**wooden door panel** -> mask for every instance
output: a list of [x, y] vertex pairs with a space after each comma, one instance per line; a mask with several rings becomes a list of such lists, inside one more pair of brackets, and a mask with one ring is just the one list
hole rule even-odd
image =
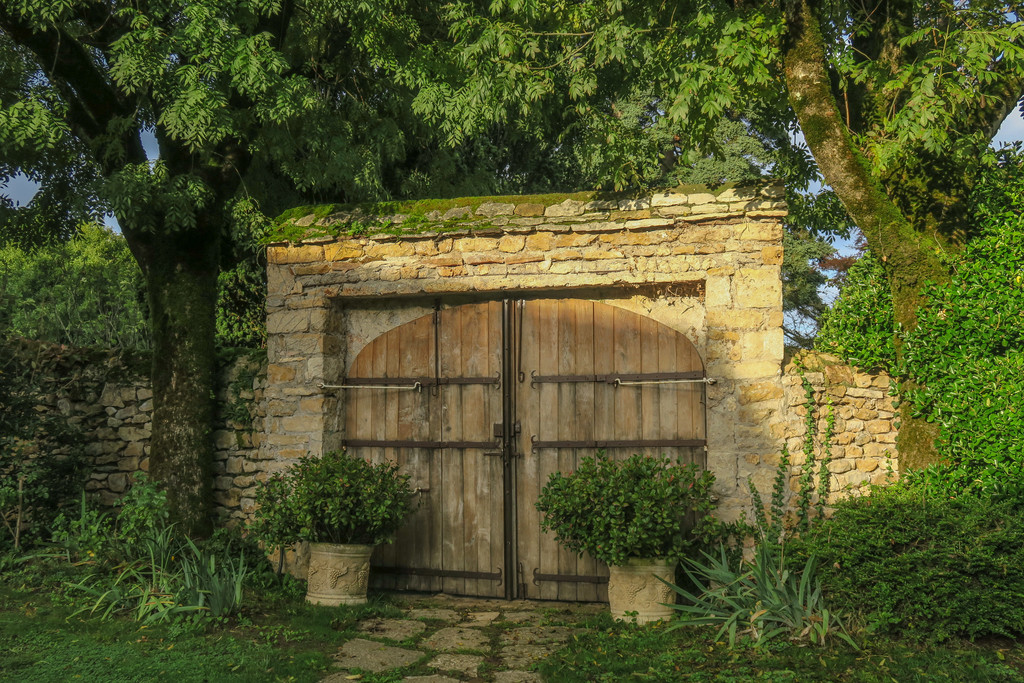
[[[414, 391], [403, 388], [347, 390], [346, 441], [419, 442], [492, 441], [492, 423], [501, 421], [501, 391], [492, 384], [458, 384], [459, 377], [497, 377], [501, 367], [501, 302], [457, 307], [442, 311], [437, 332], [439, 357], [435, 357], [435, 316], [425, 316], [380, 335], [358, 354], [348, 373], [349, 384], [359, 384], [359, 378], [434, 378], [435, 373], [457, 381]], [[502, 564], [501, 459], [485, 456], [485, 448], [423, 448], [355, 445], [349, 449], [372, 462], [392, 461], [409, 477], [411, 486], [418, 491], [416, 508], [393, 542], [376, 550], [374, 582], [377, 587], [478, 595], [503, 595], [504, 587], [499, 581], [435, 575], [447, 571], [496, 573]]]
[[[585, 580], [572, 582], [571, 577], [607, 577], [607, 567], [588, 555], [578, 557], [558, 546], [552, 535], [540, 533], [540, 520], [533, 505], [552, 471], [573, 472], [581, 458], [595, 453], [595, 447], [533, 447], [531, 442], [647, 442], [652, 445], [606, 448], [609, 457], [622, 460], [637, 452], [660, 454], [685, 462], [703, 462], [703, 449], [656, 445], [660, 441], [703, 438], [703, 385], [697, 383], [616, 385], [606, 381], [579, 381], [581, 377], [632, 375], [702, 371], [702, 364], [688, 338], [653, 320], [613, 306], [595, 302], [563, 300], [526, 302], [522, 315], [522, 368], [528, 380], [518, 385], [517, 408], [522, 425], [521, 457], [517, 465], [516, 505], [518, 513], [517, 546], [526, 581], [525, 598], [575, 600], [607, 600], [606, 586]], [[564, 580], [531, 581], [534, 573]], [[530, 382], [531, 376], [549, 378], [544, 382]]]

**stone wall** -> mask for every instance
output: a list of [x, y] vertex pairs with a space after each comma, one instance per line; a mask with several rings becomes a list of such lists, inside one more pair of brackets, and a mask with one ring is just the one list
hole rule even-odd
[[[115, 506], [137, 472], [148, 472], [152, 413], [152, 393], [145, 362], [132, 361], [113, 353], [83, 352], [37, 343], [25, 343], [23, 351], [34, 355], [61, 356], [59, 364], [50, 364], [52, 374], [36, 379], [43, 389], [37, 398], [36, 412], [64, 418], [75, 430], [91, 469], [85, 489], [104, 505]], [[259, 460], [265, 410], [263, 395], [266, 378], [265, 361], [259, 357], [241, 356], [223, 366], [220, 371], [218, 428], [214, 435], [216, 444], [214, 493], [219, 524], [242, 519], [251, 511], [255, 482], [263, 468]]]
[[436, 298], [445, 306], [509, 294], [583, 298], [618, 306], [649, 317], [686, 335], [703, 359], [708, 377], [717, 380], [707, 391], [708, 467], [716, 473], [723, 516], [736, 518], [746, 503], [746, 480], [764, 468], [781, 443], [768, 426], [782, 411], [782, 221], [787, 213], [781, 186], [718, 191], [667, 191], [616, 200], [582, 195], [566, 198], [539, 197], [453, 200], [454, 206], [412, 219], [409, 215], [369, 216], [351, 212], [298, 216], [285, 227], [293, 240], [268, 247], [268, 408], [263, 457], [282, 467], [309, 450], [318, 454], [338, 447], [343, 437], [344, 406], [338, 396], [317, 386], [340, 382], [357, 353], [378, 334], [430, 312]]
[[890, 392], [890, 377], [883, 372], [869, 373], [847, 365], [835, 356], [814, 352], [801, 352], [786, 361], [783, 379], [787, 420], [773, 425], [773, 433], [785, 439], [792, 456], [791, 484], [794, 488], [803, 462], [802, 450], [807, 431], [807, 402], [803, 381], [807, 380], [812, 387], [816, 433], [812, 435], [817, 447], [817, 456], [821, 458], [821, 438], [824, 434], [829, 400], [834, 414], [834, 431], [831, 443], [831, 502], [847, 497], [865, 495], [872, 485], [891, 484], [899, 475], [899, 461], [896, 445], [897, 429], [895, 420], [896, 412]]

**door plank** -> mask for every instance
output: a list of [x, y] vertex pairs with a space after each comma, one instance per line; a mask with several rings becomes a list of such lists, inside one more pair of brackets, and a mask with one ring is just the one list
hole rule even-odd
[[[464, 482], [462, 452], [454, 449], [442, 449], [441, 453], [443, 476], [443, 492], [441, 512], [443, 517], [442, 568], [446, 570], [463, 570], [464, 542], [463, 503]], [[462, 373], [462, 334], [461, 307], [442, 309], [440, 334], [441, 346], [441, 376], [456, 376]], [[463, 440], [463, 407], [460, 387], [450, 385], [438, 388], [442, 399], [442, 440], [449, 441]], [[446, 577], [442, 581], [442, 591], [453, 594], [465, 594], [465, 580]]]
[[[575, 308], [572, 301], [562, 300], [556, 304], [556, 323], [552, 333], [556, 334], [557, 354], [557, 374], [564, 375], [577, 374], [576, 355], [578, 341], [576, 330]], [[554, 432], [559, 440], [574, 440], [578, 438], [577, 421], [575, 420], [576, 384], [557, 384], [557, 411], [555, 416], [556, 426]], [[577, 574], [577, 555], [561, 544], [557, 544], [557, 574], [573, 576]], [[576, 470], [575, 456], [576, 449], [560, 448], [557, 452], [557, 469], [565, 474]], [[564, 582], [556, 584], [558, 600], [576, 601], [577, 597], [576, 583]]]
[[[478, 571], [478, 544], [481, 540], [482, 527], [485, 523], [479, 503], [485, 492], [480, 489], [486, 485], [481, 476], [481, 461], [483, 457], [481, 449], [460, 449], [463, 469], [463, 508], [462, 569], [466, 571]], [[487, 372], [487, 359], [488, 329], [486, 323], [486, 303], [460, 306], [462, 334], [461, 365], [460, 376], [481, 376]], [[458, 388], [462, 396], [463, 439], [475, 441], [483, 439], [489, 431], [486, 427], [485, 387], [478, 385], [465, 385]], [[463, 589], [464, 594], [481, 595], [481, 581], [466, 578]]]
[[521, 423], [519, 449], [522, 454], [516, 464], [516, 505], [517, 531], [516, 546], [518, 558], [516, 567], [509, 568], [508, 573], [509, 580], [517, 583], [517, 568], [523, 567], [524, 590], [516, 597], [535, 599], [540, 597], [540, 590], [528, 578], [532, 568], [540, 566], [542, 532], [540, 528], [541, 515], [534, 506], [540, 491], [540, 458], [531, 447], [531, 435], [539, 435], [541, 410], [540, 385], [532, 385], [529, 379], [532, 372], [538, 371], [540, 359], [539, 331], [541, 306], [539, 301], [527, 301], [522, 308], [522, 337], [520, 355], [525, 381], [517, 384], [517, 409]]
[[[572, 302], [576, 334], [575, 370], [576, 374], [596, 374], [595, 365], [595, 303], [576, 299]], [[577, 440], [595, 438], [595, 394], [596, 388], [593, 383], [583, 383], [576, 386], [574, 413]], [[599, 564], [588, 553], [576, 560], [576, 573], [582, 575], [594, 575], [601, 571]], [[598, 585], [591, 583], [577, 583], [576, 588], [576, 600], [591, 602], [598, 600]], [[595, 454], [588, 450], [576, 449], [573, 455], [573, 470], [577, 469], [581, 457], [591, 456]]]

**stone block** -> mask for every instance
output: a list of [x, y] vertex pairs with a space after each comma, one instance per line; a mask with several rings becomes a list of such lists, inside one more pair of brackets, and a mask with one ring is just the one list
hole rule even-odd
[[874, 434], [880, 434], [892, 432], [893, 430], [891, 421], [887, 420], [871, 420], [866, 423], [866, 428], [869, 433]]
[[494, 238], [478, 237], [472, 238], [464, 238], [455, 241], [454, 250], [462, 253], [469, 252], [482, 252], [495, 250], [498, 246], [499, 240]]
[[769, 246], [771, 247], [766, 247], [761, 250], [761, 261], [767, 265], [781, 265], [783, 262], [783, 246]]
[[507, 235], [498, 240], [498, 250], [504, 253], [514, 253], [522, 251], [525, 245], [526, 238], [524, 236], [516, 235]]
[[306, 310], [285, 310], [272, 313], [267, 316], [267, 334], [287, 334], [299, 332], [308, 332], [310, 325], [310, 313], [308, 309]]
[[525, 248], [538, 251], [549, 251], [554, 246], [554, 236], [549, 233], [536, 233], [526, 237], [525, 242]]
[[122, 426], [117, 430], [118, 438], [124, 441], [139, 441], [147, 439], [150, 437], [151, 433], [150, 429], [141, 427], [129, 426]]
[[415, 255], [415, 247], [411, 244], [407, 242], [393, 242], [391, 243], [380, 243], [368, 245], [365, 249], [365, 257], [371, 259], [388, 259], [393, 258], [406, 257]]
[[670, 207], [687, 204], [689, 200], [687, 194], [676, 192], [670, 190], [668, 191], [657, 192], [650, 198], [650, 205], [652, 208], [663, 207]]
[[723, 364], [715, 370], [712, 376], [719, 376], [725, 378], [741, 379], [773, 377], [779, 375], [779, 363], [768, 361], [745, 361], [741, 362]]
[[[651, 208], [651, 197], [639, 197], [637, 198], [627, 198], [619, 200], [617, 209], [621, 212], [635, 212], [647, 210]], [[611, 218], [615, 218], [614, 212]]]
[[757, 360], [777, 360], [781, 362], [784, 352], [784, 338], [782, 328], [772, 330], [745, 332], [740, 338], [740, 349], [743, 359], [748, 361]]
[[543, 215], [546, 217], [566, 217], [582, 215], [585, 210], [585, 202], [571, 199], [567, 199], [558, 204], [546, 207]]
[[515, 204], [509, 203], [489, 202], [485, 202], [478, 207], [475, 213], [478, 215], [490, 218], [495, 216], [504, 215], [513, 215], [516, 207]]
[[270, 364], [267, 371], [268, 382], [274, 384], [284, 382], [290, 382], [294, 380], [296, 376], [296, 370], [292, 365]]
[[775, 382], [759, 382], [740, 385], [739, 403], [742, 405], [763, 401], [781, 398], [784, 392], [781, 386]]
[[312, 263], [320, 262], [324, 260], [324, 248], [320, 245], [303, 245], [301, 246], [270, 246], [267, 250], [267, 255], [268, 263], [277, 264]]
[[736, 305], [745, 308], [781, 308], [782, 298], [782, 287], [781, 274], [778, 269], [774, 268], [750, 268], [740, 269], [736, 277]]
[[325, 425], [323, 415], [292, 415], [294, 416], [284, 417], [281, 421], [282, 428], [286, 433], [299, 434], [322, 431]]

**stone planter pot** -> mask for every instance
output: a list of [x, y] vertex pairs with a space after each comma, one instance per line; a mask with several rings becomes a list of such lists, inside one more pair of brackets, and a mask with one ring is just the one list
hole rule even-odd
[[643, 624], [671, 618], [675, 610], [665, 605], [674, 603], [676, 595], [667, 585], [656, 578], [657, 575], [670, 582], [675, 582], [674, 570], [677, 564], [664, 559], [630, 558], [625, 565], [609, 567], [610, 573], [608, 588], [611, 615], [617, 620], [625, 620], [627, 612], [636, 612], [636, 623]]
[[370, 559], [374, 546], [318, 543], [310, 543], [310, 555], [308, 568], [306, 601], [313, 604], [330, 606], [364, 604], [367, 600], [366, 596], [370, 569]]

